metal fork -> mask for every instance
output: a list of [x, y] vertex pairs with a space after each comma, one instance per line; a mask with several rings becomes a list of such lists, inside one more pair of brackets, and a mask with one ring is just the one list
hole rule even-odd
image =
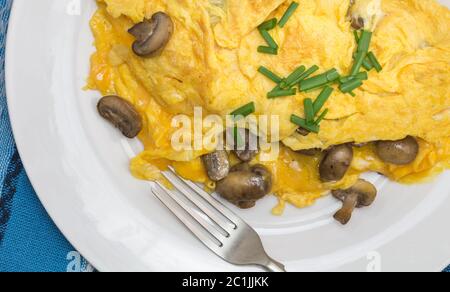
[[231, 264], [240, 265], [256, 265], [262, 267], [266, 270], [272, 272], [285, 272], [284, 266], [280, 263], [269, 257], [265, 251], [260, 238], [256, 231], [212, 196], [196, 184], [180, 177], [171, 169], [163, 174], [166, 178], [182, 196], [176, 194], [157, 183], [152, 188], [152, 192], [200, 241], [220, 257]]

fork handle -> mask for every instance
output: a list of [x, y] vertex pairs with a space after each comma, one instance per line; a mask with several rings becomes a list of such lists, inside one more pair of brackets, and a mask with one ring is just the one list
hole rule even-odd
[[276, 261], [276, 260], [269, 258], [267, 263], [264, 266], [267, 271], [272, 272], [286, 272], [284, 265], [279, 262]]

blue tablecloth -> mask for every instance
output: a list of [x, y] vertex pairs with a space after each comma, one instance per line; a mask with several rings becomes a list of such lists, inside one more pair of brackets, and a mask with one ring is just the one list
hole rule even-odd
[[74, 249], [55, 226], [38, 199], [26, 175], [16, 148], [10, 126], [6, 101], [6, 95], [4, 83], [4, 67], [5, 39], [9, 13], [12, 0], [0, 0], [0, 271], [89, 271], [93, 269], [86, 262]]
[[[92, 267], [79, 255], [59, 231], [54, 224], [39, 201], [28, 179], [21, 162], [12, 134], [9, 121], [4, 82], [4, 54], [5, 38], [9, 13], [11, 5], [11, 0], [0, 0], [0, 271], [91, 271]], [[446, 270], [450, 272], [450, 267]]]

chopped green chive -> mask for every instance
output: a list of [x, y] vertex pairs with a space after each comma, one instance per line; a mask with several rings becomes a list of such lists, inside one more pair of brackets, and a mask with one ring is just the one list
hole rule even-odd
[[351, 92], [355, 89], [361, 86], [364, 83], [359, 79], [355, 78], [339, 86], [340, 90], [344, 93], [348, 93]]
[[278, 24], [280, 28], [283, 28], [299, 6], [299, 5], [297, 2], [293, 2], [289, 7], [283, 16]]
[[271, 30], [275, 28], [277, 24], [277, 19], [275, 18], [273, 18], [261, 24], [258, 28], [258, 29], [263, 30]]
[[[312, 132], [317, 133], [321, 130], [319, 125], [324, 118], [325, 118], [328, 113], [328, 108], [315, 120], [314, 120], [317, 115], [321, 110], [333, 91], [333, 88], [326, 86], [319, 95], [314, 102], [309, 98], [305, 98], [304, 103], [305, 119], [299, 117], [295, 115], [291, 115], [291, 122], [299, 126], [303, 129]], [[326, 76], [328, 74], [321, 74]]]
[[330, 82], [332, 82], [340, 78], [340, 74], [338, 73], [336, 69], [333, 69], [327, 72], [327, 80]]
[[370, 61], [373, 65], [377, 72], [381, 72], [382, 71], [382, 67], [381, 65], [374, 54], [372, 53], [374, 52], [369, 52], [368, 55], [368, 57]]
[[317, 87], [304, 91], [306, 93], [311, 93], [316, 91], [320, 89], [321, 90], [326, 86], [331, 86], [334, 82], [335, 84], [335, 81], [331, 81], [329, 82], [328, 82], [318, 87]]
[[284, 82], [285, 82], [288, 87], [290, 87], [295, 84], [297, 79], [302, 76], [303, 73], [305, 72], [306, 68], [305, 66], [300, 66], [292, 73], [288, 76]]
[[326, 84], [328, 81], [325, 74], [324, 76], [323, 74], [301, 81], [300, 84], [300, 90], [302, 91], [306, 91], [317, 88]]
[[325, 109], [322, 113], [317, 119], [314, 123], [317, 125], [321, 125], [320, 124], [325, 118], [329, 111], [327, 108], [326, 111]]
[[334, 89], [328, 86], [326, 86], [315, 100], [313, 105], [314, 115], [317, 115], [323, 107], [324, 105], [331, 95]]
[[281, 91], [279, 90], [284, 90], [281, 86], [283, 83], [285, 79], [283, 79], [281, 83], [280, 83], [271, 90], [270, 92]]
[[372, 32], [365, 30], [363, 30], [358, 45], [358, 52], [363, 52], [367, 54], [369, 50], [371, 40], [372, 36]]
[[278, 49], [278, 45], [268, 31], [264, 30], [259, 30], [259, 31], [261, 35], [265, 40], [267, 43], [269, 47], [273, 48]]
[[279, 86], [267, 94], [267, 96], [269, 99], [281, 97], [290, 96], [296, 95], [296, 89], [294, 88], [285, 90], [279, 89]]
[[361, 80], [368, 80], [369, 77], [367, 72], [361, 72], [357, 74], [354, 77]]
[[324, 73], [305, 80], [304, 80], [300, 82], [300, 90], [302, 91], [306, 91], [318, 88], [328, 84], [330, 82], [337, 80], [340, 76], [336, 69], [331, 69], [331, 70]]
[[314, 110], [313, 103], [312, 99], [308, 98], [307, 97], [304, 101], [304, 103], [305, 115], [307, 124], [313, 124], [314, 122], [315, 113]]
[[[368, 71], [371, 71], [374, 67], [368, 56], [368, 54], [364, 59], [362, 65], [363, 68]], [[353, 56], [353, 59], [355, 59], [357, 54], [356, 52]]]
[[276, 83], [278, 83], [282, 82], [282, 78], [278, 76], [274, 73], [265, 67], [263, 66], [262, 66], [258, 69], [258, 73], [259, 72], [271, 80]]
[[368, 80], [368, 73], [366, 72], [360, 72], [354, 76], [350, 76], [344, 77], [340, 79], [340, 83], [343, 84], [348, 82], [356, 78], [356, 79], [363, 80]]
[[229, 115], [233, 116], [236, 120], [237, 117], [246, 117], [251, 114], [255, 112], [255, 103], [253, 102], [251, 102], [234, 111]]
[[321, 127], [315, 124], [308, 124], [305, 119], [299, 117], [295, 115], [291, 115], [291, 122], [296, 125], [302, 127], [302, 128], [314, 133], [319, 133]]
[[366, 57], [363, 61], [362, 65], [365, 70], [370, 71], [374, 68], [374, 66], [368, 57]]
[[276, 55], [278, 54], [278, 50], [279, 49], [270, 47], [264, 46], [259, 46], [258, 48], [258, 52], [261, 53], [267, 54]]
[[347, 76], [346, 77], [342, 77], [339, 79], [339, 83], [342, 84], [343, 84], [351, 80], [352, 79], [354, 79], [350, 76], [351, 77]]
[[366, 52], [362, 51], [358, 51], [355, 57], [355, 59], [350, 75], [353, 76], [354, 76], [359, 73], [362, 66], [363, 62], [366, 57]]
[[359, 43], [360, 38], [359, 35], [359, 31], [355, 30], [353, 31], [356, 43]]
[[342, 78], [338, 81], [342, 84], [346, 83], [357, 77], [353, 76], [347, 76]]
[[289, 87], [288, 84], [286, 82], [286, 78], [283, 78], [281, 82], [280, 81], [279, 86], [277, 90], [281, 89], [286, 90], [286, 89], [290, 89], [290, 85]]
[[352, 92], [347, 93], [349, 94], [353, 97], [356, 97], [356, 94], [355, 93], [351, 91]]
[[293, 84], [296, 84], [309, 77], [314, 73], [319, 70], [319, 67], [315, 65], [314, 65], [306, 71], [300, 76], [295, 80]]

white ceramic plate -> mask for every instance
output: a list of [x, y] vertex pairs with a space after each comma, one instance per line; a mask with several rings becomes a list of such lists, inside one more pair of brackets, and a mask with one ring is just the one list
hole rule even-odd
[[[63, 0], [14, 0], [7, 45], [7, 89], [10, 115], [19, 150], [29, 176], [41, 200], [57, 225], [73, 245], [100, 271], [216, 271], [257, 270], [229, 265], [215, 256], [190, 234], [151, 194], [148, 183], [135, 180], [128, 171], [129, 158], [138, 150], [138, 143], [131, 145], [97, 115], [95, 107], [99, 93], [82, 91], [88, 71], [88, 63], [93, 41], [88, 25], [90, 17], [95, 9], [95, 1]], [[450, 234], [446, 225], [450, 220], [450, 173], [445, 173], [434, 183], [409, 187], [396, 184], [376, 176], [371, 177], [376, 183], [381, 193], [374, 206], [356, 213], [353, 222], [344, 228], [330, 218], [340, 205], [331, 198], [322, 199], [313, 207], [301, 211], [289, 206], [284, 217], [273, 217], [269, 211], [275, 203], [275, 198], [268, 198], [249, 211], [234, 210], [256, 228], [262, 237], [265, 247], [273, 257], [285, 263], [289, 271], [364, 271], [372, 269], [386, 271], [441, 271], [450, 261]], [[77, 13], [77, 3], [81, 3], [80, 13]]]

